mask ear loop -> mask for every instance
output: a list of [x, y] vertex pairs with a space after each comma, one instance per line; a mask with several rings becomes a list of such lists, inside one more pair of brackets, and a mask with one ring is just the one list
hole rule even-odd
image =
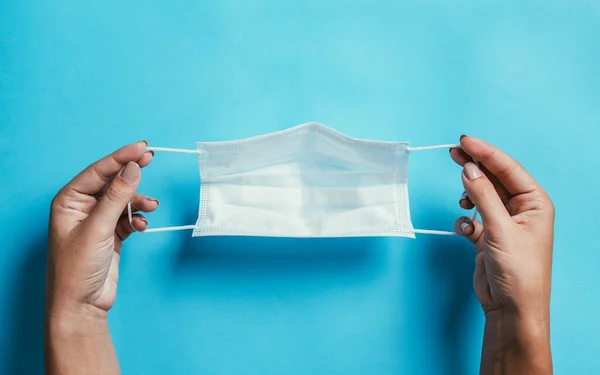
[[[202, 154], [202, 150], [192, 149], [165, 148], [163, 147], [147, 147], [147, 151], [193, 154]], [[407, 151], [422, 151], [438, 149], [443, 149], [460, 148], [460, 144], [442, 144], [444, 145], [439, 145], [416, 147], [407, 147]], [[173, 231], [182, 230], [191, 230], [195, 228], [195, 225], [185, 225], [181, 226], [174, 226], [168, 227], [150, 228], [143, 231], [148, 233], [155, 232]], [[448, 235], [452, 236], [457, 235], [455, 232], [447, 231], [433, 230], [413, 229], [414, 233], [422, 234], [443, 235]], [[128, 217], [129, 223], [132, 229], [137, 232], [133, 225], [133, 215], [130, 201], [127, 206], [128, 210]], [[475, 209], [472, 220], [474, 221], [477, 216], [477, 209]]]
[[133, 217], [131, 205], [131, 200], [127, 205], [128, 215], [128, 220], [131, 228], [134, 232], [138, 232], [137, 231], [133, 225]]
[[[417, 151], [422, 151], [440, 149], [444, 149], [461, 148], [461, 144], [443, 144], [439, 145], [416, 147], [407, 147], [408, 152]], [[418, 229], [414, 229], [412, 232], [422, 234], [445, 235], [457, 235], [457, 233], [450, 231], [426, 230]], [[476, 207], [471, 219], [474, 223], [476, 220], [478, 215], [478, 211]], [[479, 163], [475, 161], [475, 162], [479, 167]]]
[[[147, 147], [147, 151], [164, 152], [180, 153], [191, 154], [195, 154], [197, 155], [202, 154], [202, 150], [192, 149], [180, 149], [174, 148], [152, 147]], [[169, 231], [188, 230], [193, 230], [195, 227], [195, 225], [185, 225], [181, 226], [176, 226], [153, 228], [148, 228], [143, 231], [144, 233], [159, 232]], [[127, 209], [128, 219], [130, 226], [133, 230], [133, 231], [138, 232], [133, 225], [133, 215], [131, 206], [131, 202], [128, 202]]]

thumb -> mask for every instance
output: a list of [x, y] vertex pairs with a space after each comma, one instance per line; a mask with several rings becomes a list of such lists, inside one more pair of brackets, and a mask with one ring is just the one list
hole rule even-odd
[[481, 215], [483, 223], [487, 226], [503, 226], [510, 220], [510, 216], [507, 211], [497, 191], [492, 183], [476, 164], [472, 162], [468, 162], [464, 166], [462, 177], [464, 188], [469, 197], [478, 210]]
[[89, 225], [96, 230], [103, 233], [113, 233], [120, 217], [123, 211], [136, 194], [136, 190], [139, 184], [141, 175], [139, 165], [134, 162], [128, 162], [112, 180], [91, 214], [88, 219], [90, 221]]

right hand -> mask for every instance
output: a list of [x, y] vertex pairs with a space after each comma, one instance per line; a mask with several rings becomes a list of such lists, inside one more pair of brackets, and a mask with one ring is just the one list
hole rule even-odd
[[466, 209], [477, 207], [483, 222], [474, 222], [468, 217], [460, 217], [455, 224], [455, 231], [474, 244], [476, 252], [476, 266], [474, 274], [474, 284], [475, 292], [487, 316], [492, 311], [500, 310], [539, 321], [549, 321], [549, 309], [554, 221], [554, 207], [548, 195], [527, 171], [517, 162], [494, 146], [476, 138], [464, 136], [460, 140], [461, 148], [455, 148], [450, 151], [452, 159], [463, 167], [462, 180], [466, 194], [459, 204]]
[[142, 141], [125, 146], [91, 165], [60, 190], [52, 202], [49, 229], [47, 279], [47, 316], [60, 315], [64, 312], [89, 312], [104, 317], [115, 301], [118, 278], [118, 269], [122, 244], [132, 232], [146, 230], [147, 222], [143, 216], [137, 212], [129, 223], [127, 206], [130, 201], [133, 211], [152, 212], [158, 207], [158, 201], [136, 193], [141, 177], [141, 168], [147, 166], [153, 158], [153, 153], [147, 150], [147, 144]]
[[147, 143], [142, 141], [125, 146], [88, 167], [61, 189], [52, 202], [49, 227], [46, 292], [45, 336], [45, 350], [46, 370], [47, 374], [121, 374], [108, 328], [107, 315], [116, 298], [119, 262], [123, 243], [132, 232], [146, 230], [147, 222], [141, 214], [136, 213], [129, 222], [127, 206], [130, 201], [133, 211], [151, 212], [157, 208], [158, 201], [136, 193], [141, 177], [141, 169], [151, 162], [154, 153], [147, 150]]

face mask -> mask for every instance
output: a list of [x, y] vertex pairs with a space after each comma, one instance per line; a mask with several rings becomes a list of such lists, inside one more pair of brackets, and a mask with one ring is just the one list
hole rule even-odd
[[[195, 225], [146, 229], [145, 233], [175, 230], [193, 230], [193, 236], [228, 235], [286, 237], [314, 237], [397, 236], [414, 238], [415, 233], [451, 235], [455, 232], [413, 229], [410, 215], [408, 189], [408, 166], [410, 152], [440, 148], [461, 147], [457, 145], [445, 145], [411, 148], [408, 142], [388, 142], [354, 139], [317, 123], [307, 123], [289, 129], [247, 139], [222, 142], [198, 142], [196, 150], [148, 147], [148, 150], [197, 154], [200, 176], [200, 202], [198, 219]], [[129, 217], [131, 222], [131, 210], [129, 206]]]

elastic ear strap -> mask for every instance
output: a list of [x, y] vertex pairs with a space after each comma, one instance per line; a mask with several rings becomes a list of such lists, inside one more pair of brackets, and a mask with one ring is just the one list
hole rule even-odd
[[[201, 150], [189, 149], [170, 148], [160, 147], [147, 147], [147, 151], [168, 152], [177, 153], [196, 154], [200, 154], [204, 153]], [[457, 148], [462, 147], [458, 144], [445, 144], [441, 145], [437, 145], [416, 147], [407, 147], [407, 150], [411, 152], [416, 151], [422, 151], [438, 149]]]
[[[182, 149], [173, 148], [153, 147], [147, 147], [147, 151], [164, 152], [180, 153], [191, 154], [202, 154], [202, 150]], [[195, 228], [195, 225], [185, 225], [181, 226], [176, 226], [153, 228], [148, 228], [143, 231], [144, 233], [161, 232], [170, 231], [187, 230], [191, 230]], [[137, 231], [133, 225], [133, 214], [131, 205], [130, 201], [127, 206], [128, 214], [128, 220], [130, 225], [133, 230], [137, 232]]]
[[[155, 147], [147, 147], [147, 151], [193, 154], [202, 154], [202, 150]], [[423, 151], [439, 149], [461, 148], [460, 144], [444, 144], [442, 145], [437, 145], [417, 147], [407, 147], [407, 150], [411, 152], [416, 151]], [[185, 225], [181, 226], [172, 226], [168, 227], [150, 228], [143, 231], [146, 233], [171, 231], [186, 230], [193, 230], [196, 225]], [[454, 232], [450, 231], [415, 229], [412, 231], [417, 234], [446, 235], [458, 235]], [[136, 231], [133, 225], [133, 215], [130, 201], [128, 204], [128, 217], [131, 228]], [[475, 220], [477, 213], [476, 209], [472, 219]]]
[[444, 144], [440, 145], [423, 146], [419, 147], [407, 147], [407, 150], [411, 152], [416, 151], [424, 151], [438, 149], [444, 149], [461, 148], [460, 144]]
[[147, 147], [147, 151], [169, 152], [176, 153], [197, 154], [201, 154], [204, 153], [200, 150], [194, 149], [182, 149], [174, 148], [154, 147]]
[[454, 232], [450, 231], [430, 230], [414, 229], [411, 231], [416, 234], [423, 234], [438, 235], [442, 235], [453, 236], [458, 235]]
[[[185, 230], [194, 229], [196, 225], [186, 225], [182, 226], [174, 226], [166, 227], [152, 228], [148, 228], [143, 231], [145, 233], [159, 232], [170, 231]], [[131, 206], [131, 202], [129, 202], [127, 206], [129, 223], [132, 229], [137, 232], [137, 231], [133, 225], [133, 215]]]
[[[461, 148], [461, 144], [444, 144], [440, 145], [436, 145], [417, 147], [407, 147], [407, 150], [411, 152], [416, 151], [423, 151], [439, 149], [444, 149]], [[457, 233], [450, 231], [426, 230], [418, 229], [414, 229], [414, 233], [424, 234], [441, 235], [457, 235]], [[477, 208], [472, 217], [472, 221], [475, 221], [477, 216]]]

